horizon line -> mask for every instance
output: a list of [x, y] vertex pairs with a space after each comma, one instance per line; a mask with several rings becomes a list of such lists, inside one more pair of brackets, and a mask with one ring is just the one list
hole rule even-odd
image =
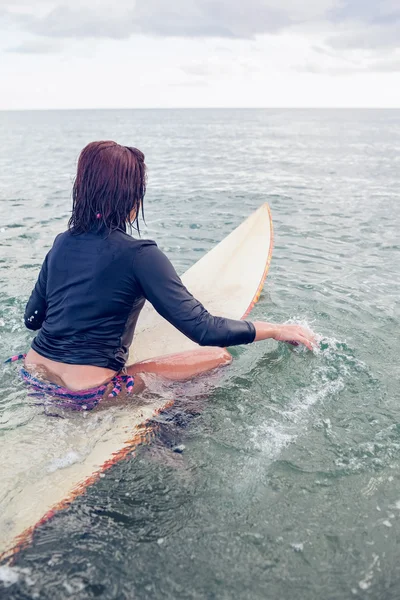
[[379, 107], [355, 106], [282, 106], [262, 106], [258, 107], [244, 106], [207, 106], [203, 107], [199, 106], [193, 107], [188, 106], [166, 107], [99, 107], [49, 108], [0, 108], [0, 112], [39, 112], [62, 111], [120, 111], [124, 110], [129, 111], [174, 110], [400, 110], [400, 106]]

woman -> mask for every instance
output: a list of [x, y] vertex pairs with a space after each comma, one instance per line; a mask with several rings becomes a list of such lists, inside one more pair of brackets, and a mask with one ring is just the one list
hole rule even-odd
[[[135, 148], [122, 146], [112, 141], [92, 142], [82, 150], [78, 163], [77, 174], [73, 189], [73, 208], [68, 230], [58, 235], [42, 266], [37, 282], [26, 307], [25, 324], [30, 329], [39, 330], [26, 357], [22, 375], [36, 390], [74, 403], [76, 408], [93, 408], [103, 395], [117, 395], [125, 383], [129, 391], [143, 389], [141, 373], [151, 373], [173, 380], [183, 380], [230, 363], [231, 357], [224, 347], [272, 338], [277, 340], [303, 344], [311, 350], [314, 338], [310, 332], [297, 325], [278, 325], [262, 322], [237, 321], [213, 316], [186, 290], [170, 262], [153, 241], [135, 239], [125, 232], [135, 224], [139, 230], [138, 221], [146, 189], [146, 168], [143, 154]], [[207, 349], [146, 361], [124, 369], [138, 317], [146, 299], [150, 301], [158, 312], [184, 334]]]

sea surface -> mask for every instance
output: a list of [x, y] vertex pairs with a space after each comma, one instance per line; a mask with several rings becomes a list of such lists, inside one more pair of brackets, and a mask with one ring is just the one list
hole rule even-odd
[[[23, 310], [43, 260], [57, 233], [65, 229], [71, 206], [70, 195], [78, 153], [91, 140], [111, 139], [143, 149], [149, 172], [144, 236], [156, 239], [181, 274], [265, 201], [270, 204], [275, 230], [275, 247], [266, 286], [251, 318], [306, 323], [322, 337], [314, 354], [271, 341], [233, 349], [235, 361], [205, 389], [200, 380], [172, 390], [176, 404], [158, 419], [154, 438], [108, 472], [69, 507], [38, 529], [30, 546], [18, 554], [12, 566], [0, 565], [0, 595], [2, 600], [115, 599], [299, 600], [400, 599], [400, 110], [95, 110], [87, 111], [0, 112], [0, 358], [26, 350], [33, 335], [23, 328]], [[42, 409], [29, 402], [14, 365], [0, 367], [0, 444], [3, 452], [18, 452], [17, 437], [31, 435], [32, 448], [41, 446], [35, 423], [43, 423]], [[47, 458], [52, 469], [65, 469], [80, 456], [96, 434], [96, 411], [76, 425], [83, 434], [77, 446], [62, 439], [64, 421], [59, 420]], [[0, 479], [14, 477], [3, 460]]]

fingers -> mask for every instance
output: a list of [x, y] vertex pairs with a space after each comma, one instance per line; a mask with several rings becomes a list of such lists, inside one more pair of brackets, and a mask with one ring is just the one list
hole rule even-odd
[[287, 340], [286, 343], [296, 347], [300, 345], [301, 344], [305, 345], [309, 350], [313, 351], [314, 347], [312, 341], [303, 335], [299, 335], [295, 337], [297, 338], [292, 340]]
[[310, 330], [307, 328], [299, 326], [297, 330], [298, 334], [298, 338], [296, 338], [299, 342], [306, 346], [309, 350], [313, 351], [313, 347], [316, 342], [316, 338], [314, 333]]
[[311, 341], [306, 337], [302, 336], [299, 336], [299, 341], [304, 345], [311, 351], [313, 351], [313, 345]]
[[316, 343], [316, 337], [314, 333], [307, 328], [303, 327], [299, 325], [285, 325], [281, 326], [278, 335], [274, 338], [278, 341], [283, 341], [292, 345], [295, 346], [302, 344], [312, 352]]
[[313, 351], [316, 343], [316, 337], [313, 332], [302, 327], [300, 332], [298, 336], [296, 337], [297, 341], [304, 345], [311, 351]]
[[294, 339], [289, 342], [294, 345], [298, 345], [300, 343], [307, 347], [311, 351], [313, 351], [316, 340], [315, 335], [311, 331], [300, 326], [296, 327], [296, 336], [294, 336]]

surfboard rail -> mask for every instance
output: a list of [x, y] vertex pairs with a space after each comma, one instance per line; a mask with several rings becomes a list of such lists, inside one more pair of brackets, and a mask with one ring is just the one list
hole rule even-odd
[[271, 212], [269, 205], [266, 203], [262, 206], [265, 206], [268, 212], [270, 231], [270, 242], [269, 249], [264, 271], [261, 278], [259, 285], [250, 304], [248, 308], [241, 318], [243, 320], [247, 318], [253, 309], [255, 305], [259, 300], [269, 271], [270, 265], [272, 259], [272, 255], [274, 243], [274, 234], [272, 217]]

